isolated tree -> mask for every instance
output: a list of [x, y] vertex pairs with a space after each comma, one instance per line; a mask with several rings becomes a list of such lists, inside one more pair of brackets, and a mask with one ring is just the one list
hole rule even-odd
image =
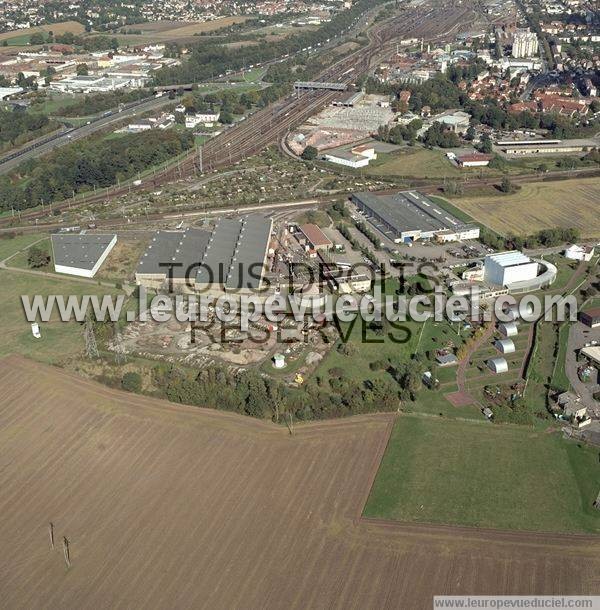
[[318, 154], [318, 150], [315, 147], [311, 146], [307, 146], [304, 150], [302, 154], [303, 159], [311, 161], [316, 159]]
[[35, 269], [45, 267], [49, 264], [50, 260], [50, 256], [48, 252], [36, 246], [30, 247], [28, 258], [27, 260], [29, 267]]
[[42, 32], [36, 32], [31, 35], [30, 40], [30, 45], [41, 45], [45, 43], [45, 38]]
[[78, 64], [76, 68], [76, 72], [78, 76], [86, 76], [89, 74], [89, 70], [87, 64], [85, 63], [80, 63], [82, 64]]
[[142, 387], [142, 379], [139, 373], [135, 372], [128, 372], [123, 375], [122, 380], [122, 387], [127, 391], [136, 393], [141, 391]]
[[501, 181], [500, 188], [501, 192], [506, 193], [511, 193], [514, 189], [514, 187], [508, 176], [504, 176]]

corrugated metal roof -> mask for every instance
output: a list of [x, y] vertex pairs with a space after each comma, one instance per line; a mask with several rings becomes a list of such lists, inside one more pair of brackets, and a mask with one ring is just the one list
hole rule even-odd
[[224, 284], [228, 289], [241, 288], [259, 288], [263, 271], [262, 268], [269, 243], [272, 223], [270, 219], [256, 214], [236, 219], [219, 219], [212, 232], [194, 228], [183, 231], [157, 231], [139, 263], [137, 270], [137, 274], [167, 274], [169, 263], [179, 264], [174, 269], [174, 278], [184, 278], [188, 269], [193, 271], [189, 276], [199, 284]]
[[410, 231], [439, 231], [447, 229], [456, 230], [465, 226], [465, 224], [441, 208], [426, 196], [416, 191], [405, 191], [390, 195], [378, 195], [368, 192], [353, 193], [352, 198], [371, 210], [399, 233]]
[[530, 263], [531, 259], [519, 251], [508, 251], [499, 253], [486, 256], [490, 260], [503, 267], [506, 267]]

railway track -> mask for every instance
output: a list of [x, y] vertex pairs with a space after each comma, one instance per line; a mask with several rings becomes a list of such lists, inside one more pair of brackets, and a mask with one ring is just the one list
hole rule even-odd
[[[66, 201], [52, 206], [54, 212], [91, 205], [135, 191], [151, 190], [178, 179], [221, 169], [235, 164], [263, 150], [271, 144], [278, 143], [280, 138], [291, 129], [299, 125], [336, 99], [338, 92], [320, 91], [290, 96], [254, 113], [245, 120], [209, 141], [202, 149], [202, 161], [197, 151], [192, 152], [178, 163], [159, 171], [140, 185], [129, 184], [88, 196], [78, 202]], [[423, 5], [372, 28], [367, 32], [369, 44], [345, 57], [323, 71], [317, 76], [316, 80], [348, 84], [369, 71], [375, 63], [389, 57], [395, 48], [397, 39], [406, 36], [422, 38], [427, 41], [439, 40], [458, 27], [468, 25], [472, 11], [465, 7]], [[21, 213], [20, 218], [31, 221], [47, 216], [47, 212], [36, 210]], [[13, 218], [0, 219], [0, 227], [13, 225]]]

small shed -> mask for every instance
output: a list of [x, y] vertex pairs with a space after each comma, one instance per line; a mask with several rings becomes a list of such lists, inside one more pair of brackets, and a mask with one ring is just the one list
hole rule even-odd
[[500, 339], [495, 342], [496, 350], [497, 348], [500, 353], [507, 354], [515, 353], [516, 349], [514, 343], [511, 339], [505, 338], [507, 339]]
[[498, 329], [503, 336], [509, 338], [518, 335], [518, 325], [514, 322], [507, 322], [499, 324]]
[[285, 356], [282, 354], [278, 353], [273, 356], [274, 367], [280, 369], [285, 367]]
[[439, 366], [443, 366], [442, 367], [455, 365], [458, 363], [458, 359], [455, 354], [451, 353], [446, 353], [442, 354], [436, 354], [436, 360]]
[[508, 364], [505, 358], [493, 358], [487, 361], [487, 365], [494, 373], [498, 374], [508, 372]]

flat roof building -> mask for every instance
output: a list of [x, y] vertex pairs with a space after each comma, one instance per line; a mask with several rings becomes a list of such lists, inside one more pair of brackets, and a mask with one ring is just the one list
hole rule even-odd
[[309, 223], [299, 226], [299, 229], [302, 234], [311, 248], [317, 250], [328, 250], [334, 245], [331, 241], [316, 224]]
[[56, 273], [63, 273], [82, 277], [93, 278], [117, 242], [117, 234], [111, 234], [102, 235], [96, 234], [89, 234], [67, 235], [58, 234], [51, 236], [52, 254]]
[[600, 366], [600, 346], [589, 346], [581, 349], [580, 353], [588, 358], [592, 361], [598, 366]]
[[364, 155], [345, 150], [338, 149], [325, 154], [324, 159], [329, 162], [349, 167], [356, 169], [368, 166], [370, 161], [369, 157]]
[[351, 200], [367, 217], [373, 225], [397, 243], [401, 242], [408, 243], [421, 239], [437, 239], [441, 241], [453, 241], [465, 239], [474, 239], [479, 237], [479, 227], [464, 223], [448, 213], [426, 196], [416, 191], [405, 191], [390, 195], [379, 195], [369, 192], [359, 192], [351, 195]]
[[172, 268], [173, 283], [186, 286], [191, 290], [215, 289], [229, 291], [242, 291], [261, 290], [271, 234], [272, 223], [271, 219], [255, 214], [236, 219], [219, 218], [213, 230], [190, 228], [183, 231], [157, 231], [141, 259], [136, 270], [136, 282], [152, 288], [164, 288]]
[[600, 308], [596, 308], [586, 311], [581, 311], [579, 314], [579, 320], [588, 327], [593, 328], [600, 327]]
[[486, 256], [484, 262], [484, 280], [488, 283], [509, 288], [512, 284], [537, 278], [539, 266], [537, 262], [533, 261], [528, 257], [519, 251], [508, 251]]

